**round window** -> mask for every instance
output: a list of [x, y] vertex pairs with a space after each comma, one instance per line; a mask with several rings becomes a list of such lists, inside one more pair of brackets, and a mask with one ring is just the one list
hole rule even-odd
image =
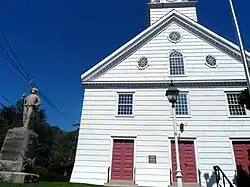
[[145, 69], [148, 65], [148, 59], [145, 57], [141, 57], [139, 61], [138, 60], [138, 65], [139, 69]]
[[180, 33], [175, 31], [174, 31], [170, 33], [169, 36], [169, 40], [172, 42], [176, 43], [180, 41], [182, 37]]
[[206, 58], [206, 64], [211, 67], [216, 67], [217, 66], [217, 62], [215, 57], [211, 55], [207, 55]]

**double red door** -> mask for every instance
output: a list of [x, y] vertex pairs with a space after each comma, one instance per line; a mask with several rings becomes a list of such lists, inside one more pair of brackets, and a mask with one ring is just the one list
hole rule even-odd
[[233, 142], [233, 146], [234, 150], [235, 159], [237, 167], [237, 169], [243, 169], [249, 176], [250, 174], [250, 142]]
[[[189, 183], [193, 183], [197, 182], [197, 172], [196, 165], [195, 152], [194, 145], [193, 141], [182, 141], [178, 143], [179, 147], [179, 154], [180, 162], [182, 177], [183, 182]], [[176, 182], [176, 171], [177, 167], [176, 162], [176, 154], [174, 141], [171, 141], [172, 163], [172, 171], [173, 181]]]
[[112, 165], [111, 176], [111, 180], [133, 180], [133, 176], [134, 154], [134, 141], [132, 140], [114, 140], [113, 143]]

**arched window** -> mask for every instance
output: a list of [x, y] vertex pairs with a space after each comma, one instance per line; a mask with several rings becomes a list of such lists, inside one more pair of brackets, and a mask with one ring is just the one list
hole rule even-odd
[[176, 51], [174, 51], [169, 55], [170, 71], [170, 75], [183, 75], [185, 74], [184, 67], [184, 61], [183, 56], [180, 52]]

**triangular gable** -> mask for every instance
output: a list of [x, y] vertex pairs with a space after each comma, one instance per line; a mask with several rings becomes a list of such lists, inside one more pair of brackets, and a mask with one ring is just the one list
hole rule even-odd
[[[157, 35], [170, 25], [170, 24], [174, 22], [212, 45], [217, 48], [218, 48], [230, 56], [239, 61], [241, 61], [241, 55], [238, 46], [215, 33], [203, 26], [184, 15], [175, 10], [173, 10], [167, 14], [160, 19], [152, 25], [143, 31], [131, 40], [122, 46], [110, 55], [101, 61], [93, 67], [86, 72], [81, 76], [82, 82], [88, 82], [92, 81], [100, 76], [106, 72], [132, 54], [138, 49], [154, 38]], [[250, 59], [250, 53], [246, 51], [247, 58]]]

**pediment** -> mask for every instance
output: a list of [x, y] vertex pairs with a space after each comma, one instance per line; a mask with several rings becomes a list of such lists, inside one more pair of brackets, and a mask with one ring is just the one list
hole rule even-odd
[[[91, 82], [98, 78], [117, 65], [133, 54], [139, 49], [153, 39], [167, 28], [174, 23], [178, 25], [194, 35], [198, 37], [216, 48], [222, 51], [236, 60], [241, 62], [241, 55], [238, 46], [220, 36], [184, 15], [175, 10], [174, 9], [155, 23], [146, 29], [131, 40], [118, 49], [106, 58], [93, 67], [81, 76], [83, 83]], [[246, 52], [249, 61], [250, 56], [248, 52]]]

